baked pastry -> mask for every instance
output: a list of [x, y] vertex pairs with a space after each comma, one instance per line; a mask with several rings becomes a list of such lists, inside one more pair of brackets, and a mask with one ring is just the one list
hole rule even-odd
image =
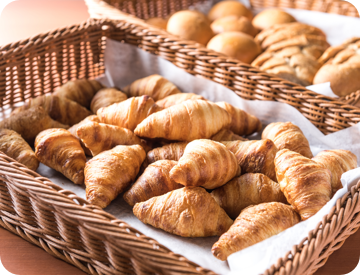
[[32, 145], [37, 135], [42, 131], [51, 128], [68, 128], [69, 126], [53, 120], [40, 105], [36, 107], [33, 107], [27, 110], [21, 111], [15, 114], [13, 114], [9, 117], [1, 121], [0, 122], [0, 129], [9, 129], [14, 131], [21, 135], [23, 139], [27, 141], [31, 145]]
[[118, 103], [126, 100], [127, 98], [126, 94], [115, 88], [103, 88], [96, 93], [91, 102], [90, 107], [91, 111], [96, 114], [99, 109], [103, 107], [107, 107], [115, 103]]
[[224, 185], [212, 191], [211, 194], [219, 205], [226, 211], [230, 218], [235, 219], [237, 218], [242, 210], [249, 206], [267, 202], [278, 202], [287, 203], [286, 199], [280, 188], [279, 184], [273, 181], [264, 174], [256, 173], [248, 173], [234, 178]]
[[256, 29], [263, 30], [272, 27], [277, 24], [282, 24], [287, 23], [296, 22], [296, 20], [293, 16], [286, 12], [280, 9], [274, 8], [269, 8], [271, 9], [266, 9], [255, 16], [252, 22], [252, 23]]
[[235, 107], [228, 103], [224, 102], [217, 102], [216, 104], [227, 111], [231, 116], [232, 117], [232, 121], [230, 126], [230, 130], [234, 133], [241, 136], [244, 135], [250, 135], [256, 132], [257, 132], [261, 131], [262, 127], [260, 120], [256, 117], [240, 109]]
[[324, 64], [315, 75], [313, 83], [317, 84], [326, 82], [330, 82], [330, 86], [335, 94], [341, 97], [348, 95], [360, 89], [360, 78], [358, 77], [360, 74], [360, 37], [356, 37], [345, 41], [342, 45], [331, 47], [325, 51], [319, 60], [320, 64]]
[[85, 146], [85, 147], [89, 149], [92, 155], [95, 156], [104, 151], [109, 150], [118, 145], [133, 145], [137, 144], [143, 146], [145, 151], [147, 148], [138, 137], [131, 131], [127, 129], [116, 126], [101, 123], [93, 122], [89, 122], [77, 128], [76, 134], [81, 140]]
[[90, 116], [92, 113], [84, 107], [73, 101], [53, 95], [48, 94], [46, 95], [38, 96], [38, 97], [27, 100], [24, 105], [20, 107], [15, 109], [12, 113], [13, 114], [17, 113], [21, 111], [27, 110], [33, 107], [41, 106], [49, 115], [52, 119], [66, 125], [73, 125], [79, 122], [88, 116]]
[[135, 204], [133, 211], [134, 215], [141, 221], [146, 224], [150, 224], [154, 227], [159, 228], [167, 232], [184, 237], [201, 237], [218, 236], [226, 232], [233, 222], [205, 189], [197, 187], [195, 188], [183, 188], [172, 191], [160, 196], [154, 197], [146, 201]]
[[282, 149], [277, 154], [275, 158], [275, 166], [277, 178], [280, 185], [281, 190], [284, 194], [287, 200], [300, 215], [302, 220], [306, 220], [316, 214], [330, 199], [332, 195], [331, 182], [331, 172], [320, 164], [295, 152], [286, 149]]
[[144, 172], [124, 195], [124, 199], [130, 206], [134, 206], [136, 203], [146, 201], [151, 198], [165, 194], [169, 192], [183, 187], [184, 186], [170, 179], [169, 172], [177, 163], [176, 161], [168, 160], [160, 160], [151, 164], [146, 168]]
[[273, 141], [276, 146], [279, 150], [284, 149], [288, 149], [292, 151], [296, 152], [308, 158], [312, 158], [313, 157], [308, 140], [306, 138], [300, 128], [290, 122], [275, 122], [277, 123], [272, 123], [267, 126], [264, 130], [262, 134], [262, 139], [269, 139]]
[[179, 94], [174, 94], [166, 97], [160, 100], [156, 101], [156, 104], [164, 109], [181, 103], [187, 100], [206, 100], [205, 98], [199, 95], [191, 93], [177, 93]]
[[142, 122], [145, 118], [154, 113], [163, 109], [155, 104], [154, 100], [150, 96], [144, 95], [137, 97], [132, 97], [124, 101], [119, 103], [115, 103], [107, 107], [101, 108], [97, 111], [97, 115], [99, 118], [100, 122], [113, 125], [124, 128], [134, 131], [138, 124]]
[[148, 164], [150, 164], [156, 162], [160, 160], [171, 160], [178, 161], [183, 155], [185, 149], [188, 143], [189, 142], [179, 142], [177, 143], [173, 143], [165, 145], [161, 147], [155, 148], [147, 153], [147, 160]]
[[233, 31], [240, 32], [247, 34], [253, 37], [258, 33], [258, 30], [254, 27], [252, 23], [247, 17], [243, 16], [230, 15], [228, 16], [219, 18], [212, 22], [211, 27], [214, 33], [217, 34], [225, 32]]
[[139, 171], [140, 167], [146, 156], [145, 152], [140, 145], [127, 146], [119, 145], [110, 150], [100, 153], [86, 163], [85, 170], [86, 199], [91, 203], [104, 209], [107, 206], [134, 181]]
[[250, 35], [243, 33], [230, 31], [232, 32], [224, 32], [217, 35], [212, 38], [207, 45], [207, 48], [226, 55], [227, 56], [235, 58], [247, 64], [249, 64], [262, 52], [259, 46]]
[[56, 90], [53, 94], [60, 97], [64, 97], [70, 100], [74, 101], [83, 106], [89, 109], [91, 101], [94, 96], [96, 92], [103, 88], [103, 85], [95, 80], [81, 79], [79, 80], [69, 81]]
[[154, 17], [147, 19], [144, 21], [148, 24], [159, 28], [162, 29], [166, 30], [167, 24], [167, 20], [159, 17]]
[[207, 189], [213, 189], [223, 185], [236, 176], [240, 175], [241, 171], [234, 154], [228, 150], [223, 144], [213, 141], [203, 139], [205, 140], [196, 140], [189, 143], [186, 147], [183, 155], [178, 162], [177, 165], [172, 168], [170, 172], [170, 178], [176, 182], [188, 187], [194, 187], [201, 186]]
[[223, 129], [221, 130], [210, 138], [212, 140], [220, 142], [223, 141], [234, 141], [238, 140], [243, 141], [249, 140], [233, 133], [231, 130], [227, 129]]
[[225, 141], [221, 142], [226, 146], [226, 148], [234, 154], [241, 169], [242, 174], [251, 173], [261, 173], [267, 176], [274, 181], [277, 181], [275, 171], [274, 161], [276, 154], [278, 150], [274, 143], [269, 139], [262, 140], [242, 141]]
[[202, 100], [189, 100], [179, 104], [175, 105], [164, 110], [151, 115], [142, 121], [136, 128], [134, 132], [137, 135], [144, 138], [163, 138], [168, 140], [185, 141], [190, 141], [203, 138], [209, 138], [220, 130], [229, 126], [231, 122], [231, 116], [225, 110], [213, 103]]
[[12, 158], [21, 163], [27, 167], [31, 170], [36, 171], [39, 165], [39, 161], [36, 157], [34, 152], [27, 142], [17, 133], [15, 131], [7, 129], [0, 129], [0, 151]]
[[210, 22], [207, 17], [203, 14], [197, 11], [189, 10], [184, 10], [174, 13], [169, 19], [167, 25], [167, 31], [171, 34], [178, 36], [182, 39], [195, 41], [203, 45], [206, 45], [213, 35], [214, 35], [212, 31], [210, 26]]
[[341, 178], [342, 174], [350, 170], [357, 168], [357, 157], [351, 152], [347, 150], [326, 150], [321, 152], [317, 155], [312, 160], [320, 164], [325, 168], [329, 169], [331, 173], [331, 179], [332, 193], [335, 194], [337, 190], [341, 189], [343, 187], [341, 182]]
[[133, 82], [122, 90], [130, 97], [146, 96], [150, 96], [155, 102], [166, 97], [170, 95], [181, 93], [181, 91], [172, 83], [160, 75], [155, 74], [144, 78], [139, 79]]
[[85, 154], [80, 144], [79, 140], [68, 131], [64, 129], [48, 129], [38, 134], [35, 141], [35, 155], [40, 162], [54, 169], [62, 174], [76, 184], [84, 184], [84, 170], [86, 159]]
[[291, 206], [276, 202], [270, 202], [248, 207], [242, 211], [228, 231], [222, 235], [218, 241], [213, 245], [212, 250], [213, 255], [224, 262], [231, 254], [244, 249], [273, 236], [276, 235], [300, 222], [300, 219], [298, 215]]
[[208, 18], [212, 21], [216, 20], [216, 19], [231, 15], [239, 16], [244, 16], [251, 20], [253, 19], [253, 15], [251, 11], [238, 1], [232, 1], [226, 0], [228, 1], [222, 1], [214, 5], [211, 9], [208, 14]]

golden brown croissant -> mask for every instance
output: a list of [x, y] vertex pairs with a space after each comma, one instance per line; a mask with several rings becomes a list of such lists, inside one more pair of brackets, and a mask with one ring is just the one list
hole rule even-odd
[[331, 179], [332, 193], [335, 194], [337, 190], [341, 189], [343, 187], [341, 182], [341, 178], [342, 174], [350, 170], [357, 168], [357, 157], [352, 152], [345, 150], [326, 150], [321, 152], [315, 157], [312, 160], [320, 164], [325, 168], [329, 169], [331, 173]]
[[135, 134], [141, 137], [150, 138], [164, 138], [168, 140], [191, 141], [196, 139], [209, 138], [215, 134], [221, 129], [229, 126], [231, 122], [231, 116], [225, 110], [213, 103], [202, 100], [189, 100], [179, 104], [175, 105], [148, 117], [137, 126], [135, 130]]
[[36, 157], [34, 152], [27, 142], [17, 133], [15, 131], [6, 129], [0, 129], [0, 151], [4, 153], [10, 157], [23, 164], [33, 171], [36, 171], [39, 165], [39, 162]]
[[103, 107], [107, 107], [115, 103], [118, 103], [126, 100], [127, 98], [126, 94], [115, 88], [103, 88], [96, 93], [91, 102], [90, 107], [91, 111], [96, 114], [99, 109]]
[[98, 82], [99, 81], [93, 80], [81, 79], [79, 80], [69, 81], [56, 90], [53, 94], [60, 97], [64, 97], [68, 99], [76, 102], [82, 106], [89, 108], [91, 103], [92, 99], [96, 93], [98, 91], [103, 88], [103, 85]]
[[267, 202], [278, 202], [287, 203], [286, 199], [283, 193], [281, 192], [279, 184], [273, 181], [263, 174], [257, 173], [248, 173], [238, 177], [236, 177], [224, 185], [212, 191], [211, 195], [213, 196], [216, 201], [226, 212], [232, 219], [236, 219], [244, 208], [249, 206]]
[[300, 222], [300, 219], [298, 215], [291, 206], [276, 202], [270, 202], [248, 207], [242, 211], [228, 231], [222, 235], [218, 241], [213, 245], [212, 250], [213, 255], [224, 262], [231, 254], [244, 249], [273, 236], [276, 235]]
[[233, 133], [231, 130], [227, 129], [223, 129], [221, 130], [210, 138], [212, 140], [220, 142], [223, 141], [234, 141], [238, 140], [242, 141], [246, 141], [249, 140]]
[[152, 150], [147, 153], [147, 160], [148, 164], [150, 164], [160, 160], [171, 160], [178, 161], [183, 156], [186, 145], [187, 146], [188, 142], [177, 142], [179, 143], [174, 143], [168, 144], [164, 146], [156, 148]]
[[231, 104], [224, 102], [217, 102], [216, 104], [227, 111], [231, 116], [232, 119], [230, 127], [230, 130], [236, 134], [241, 136], [242, 135], [250, 135], [261, 130], [262, 129], [262, 125], [259, 119], [253, 115], [249, 114], [242, 110], [231, 105]]
[[103, 208], [107, 206], [134, 181], [139, 171], [141, 164], [144, 160], [146, 155], [144, 149], [139, 145], [128, 146], [118, 145], [110, 150], [102, 152], [87, 162], [85, 168], [86, 197], [89, 202]]
[[159, 75], [155, 74], [135, 81], [123, 89], [126, 94], [130, 97], [133, 97], [145, 95], [152, 97], [155, 102], [166, 97], [174, 94], [181, 93], [175, 85], [166, 79]]
[[78, 136], [84, 144], [86, 148], [88, 148], [93, 156], [95, 156], [102, 152], [113, 148], [118, 145], [132, 145], [136, 144], [143, 145], [140, 139], [131, 131], [127, 129], [116, 126], [100, 123], [94, 122], [90, 122], [85, 124], [78, 127], [76, 132]]
[[189, 188], [186, 187], [172, 191], [160, 196], [154, 197], [146, 201], [135, 204], [133, 211], [135, 216], [141, 221], [146, 224], [150, 224], [154, 227], [162, 229], [167, 232], [184, 237], [201, 237], [218, 236], [227, 231], [233, 222], [205, 189], [199, 187]]
[[27, 110], [33, 107], [41, 106], [49, 115], [52, 119], [66, 125], [73, 125], [79, 122], [88, 116], [92, 114], [91, 112], [82, 106], [75, 102], [70, 100], [53, 95], [49, 95], [40, 96], [30, 99], [22, 106], [14, 110], [12, 113], [13, 114], [17, 113], [21, 111]]
[[144, 172], [136, 181], [132, 186], [124, 195], [124, 199], [130, 206], [134, 206], [136, 203], [146, 201], [153, 197], [162, 195], [166, 193], [183, 187], [183, 185], [177, 183], [170, 179], [169, 172], [177, 163], [176, 161], [168, 160], [160, 160], [151, 164], [146, 168]]
[[239, 165], [240, 165], [242, 174], [249, 173], [261, 173], [267, 176], [274, 181], [277, 181], [276, 176], [274, 162], [275, 157], [278, 150], [272, 141], [268, 139], [263, 140], [241, 141], [236, 141], [222, 142], [226, 147], [230, 151], [235, 154]]
[[132, 97], [122, 102], [113, 104], [109, 106], [104, 108], [100, 108], [97, 112], [100, 122], [108, 124], [114, 125], [134, 131], [137, 125], [150, 115], [163, 109], [156, 105], [151, 97], [147, 96], [140, 96], [138, 97]]
[[240, 167], [237, 162], [235, 155], [226, 148], [223, 144], [209, 140], [196, 140], [189, 143], [186, 147], [183, 155], [178, 162], [178, 163], [170, 172], [170, 178], [176, 182], [188, 187], [201, 186], [208, 189], [213, 189], [223, 185], [236, 176], [241, 174]]
[[330, 199], [332, 194], [331, 185], [331, 173], [330, 171], [314, 161], [305, 157], [298, 153], [286, 149], [282, 149], [277, 154], [275, 160], [275, 166], [277, 178], [281, 189], [288, 201], [300, 215], [302, 220], [305, 220], [316, 214]]
[[277, 123], [272, 123], [267, 126], [264, 130], [262, 134], [262, 139], [269, 139], [273, 141], [276, 146], [279, 150], [284, 149], [288, 149], [295, 152], [299, 153], [304, 156], [308, 158], [312, 158], [313, 157], [308, 140], [306, 138], [300, 128], [290, 122], [275, 122]]
[[83, 184], [84, 180], [84, 170], [86, 159], [85, 154], [80, 144], [79, 140], [68, 131], [64, 129], [49, 129], [44, 131], [43, 131], [36, 137], [35, 144], [35, 154], [39, 161], [61, 173], [76, 184]]
[[177, 93], [179, 94], [174, 94], [166, 97], [160, 100], [156, 101], [156, 104], [164, 109], [170, 107], [174, 105], [179, 104], [187, 100], [206, 100], [205, 98], [199, 95], [192, 93]]
[[36, 137], [41, 131], [51, 128], [68, 128], [69, 126], [53, 120], [50, 117], [42, 107], [38, 106], [39, 107], [34, 107], [27, 110], [22, 111], [18, 113], [14, 114], [0, 122], [0, 128], [10, 129], [15, 131], [19, 134], [31, 145]]

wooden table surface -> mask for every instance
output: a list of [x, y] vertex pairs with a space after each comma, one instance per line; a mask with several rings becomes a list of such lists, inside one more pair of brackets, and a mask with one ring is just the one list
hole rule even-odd
[[[9, 4], [2, 13], [0, 19], [0, 45], [2, 45], [32, 36], [42, 32], [71, 24], [82, 22], [88, 18], [87, 8], [82, 0], [19, 0]], [[15, 274], [20, 275], [39, 275], [43, 274], [62, 275], [80, 275], [85, 273], [70, 265], [49, 255], [42, 249], [29, 243], [0, 227], [0, 259], [6, 269]], [[355, 268], [359, 261], [360, 251], [360, 230], [346, 241], [342, 248], [331, 255], [325, 266], [315, 273], [317, 275], [335, 275], [346, 274], [350, 272]]]

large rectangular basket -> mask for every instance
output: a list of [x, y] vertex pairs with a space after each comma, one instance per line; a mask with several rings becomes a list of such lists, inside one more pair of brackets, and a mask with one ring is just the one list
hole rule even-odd
[[[356, 108], [306, 90], [289, 82], [285, 82], [238, 62], [179, 39], [164, 37], [161, 31], [149, 29], [145, 26], [127, 21], [113, 21], [92, 19], [84, 23], [64, 28], [0, 47], [0, 105], [4, 110], [28, 98], [51, 92], [57, 87], [71, 79], [82, 78], [94, 78], [104, 73], [104, 50], [106, 46], [106, 37], [131, 44], [164, 58], [191, 74], [209, 79], [227, 86], [244, 99], [270, 100], [287, 103], [295, 107], [316, 126], [325, 133], [335, 132], [355, 124], [360, 120], [360, 110]], [[180, 255], [175, 254], [154, 240], [142, 234], [122, 221], [115, 218], [98, 207], [91, 205], [71, 192], [63, 189], [0, 152], [0, 225], [30, 242], [39, 246], [52, 255], [72, 264], [90, 274], [215, 274], [211, 271], [203, 268]], [[341, 246], [347, 237], [356, 232], [360, 224], [359, 182], [343, 197], [337, 201], [336, 205], [308, 235], [304, 240], [276, 262], [265, 274], [311, 274], [325, 263], [330, 254]]]
[[[89, 13], [92, 18], [105, 18], [117, 20], [125, 19], [129, 18], [129, 15], [141, 19], [147, 19], [153, 17], [161, 17], [165, 18], [178, 10], [187, 9], [192, 6], [199, 4], [212, 4], [218, 2], [219, 0], [140, 0], [85, 0]], [[341, 0], [250, 0], [251, 7], [257, 9], [271, 7], [289, 8], [310, 10], [330, 13], [334, 13], [349, 16], [358, 17], [359, 15], [355, 7], [348, 2]], [[338, 98], [342, 102], [356, 106], [360, 106], [360, 91], [356, 91], [344, 97]], [[154, 27], [142, 22], [149, 28], [154, 28]], [[164, 31], [164, 35], [172, 36]]]

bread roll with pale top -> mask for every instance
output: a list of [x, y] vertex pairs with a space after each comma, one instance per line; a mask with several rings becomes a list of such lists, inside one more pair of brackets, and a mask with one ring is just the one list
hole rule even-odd
[[177, 12], [170, 17], [168, 21], [167, 27], [167, 31], [172, 34], [176, 35], [183, 39], [196, 41], [201, 44], [206, 45], [209, 40], [213, 37], [213, 33], [210, 26], [210, 22], [205, 15], [201, 13], [196, 11], [185, 10]]
[[208, 43], [207, 48], [224, 54], [230, 57], [236, 58], [245, 63], [250, 64], [261, 52], [260, 46], [258, 45], [250, 35], [239, 32], [225, 32], [220, 34], [219, 34], [212, 38]]
[[211, 22], [219, 18], [224, 17], [229, 15], [244, 16], [251, 20], [253, 19], [253, 15], [251, 11], [238, 1], [221, 1], [212, 7], [208, 14], [208, 18], [209, 18]]
[[280, 9], [273, 8], [275, 9], [267, 9], [261, 12], [255, 16], [252, 22], [252, 23], [256, 29], [262, 30], [267, 29], [277, 24], [296, 22], [296, 19], [291, 15]]
[[211, 27], [214, 33], [217, 34], [225, 32], [232, 31], [242, 32], [248, 34], [253, 37], [258, 33], [258, 31], [253, 25], [249, 19], [244, 16], [228, 15], [230, 16], [223, 17], [215, 20], [211, 25]]

